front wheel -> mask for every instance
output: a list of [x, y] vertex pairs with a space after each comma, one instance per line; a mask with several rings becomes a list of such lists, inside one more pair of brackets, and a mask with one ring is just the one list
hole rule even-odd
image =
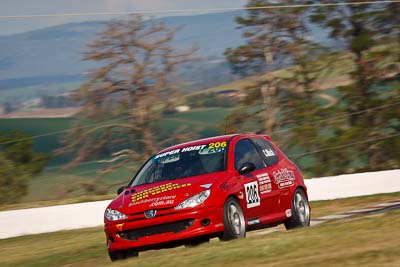
[[302, 188], [297, 188], [299, 189], [296, 189], [293, 195], [291, 210], [291, 215], [292, 215], [284, 224], [287, 230], [288, 230], [299, 227], [306, 227], [310, 225], [310, 212], [309, 203], [305, 193]]
[[112, 262], [122, 260], [133, 257], [138, 257], [138, 252], [134, 250], [120, 250], [116, 251], [108, 251], [108, 252], [110, 259]]
[[230, 197], [225, 203], [223, 212], [224, 228], [224, 233], [220, 236], [220, 240], [225, 241], [233, 239], [242, 238], [246, 237], [246, 231], [245, 220], [243, 212], [238, 201], [234, 198]]

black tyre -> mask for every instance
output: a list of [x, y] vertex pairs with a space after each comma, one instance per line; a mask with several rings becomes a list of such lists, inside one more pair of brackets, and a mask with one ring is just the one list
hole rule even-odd
[[138, 252], [134, 250], [120, 250], [118, 251], [108, 251], [109, 256], [111, 261], [113, 262], [115, 261], [122, 260], [133, 257], [138, 257]]
[[223, 233], [220, 237], [220, 240], [225, 241], [240, 238], [244, 238], [246, 235], [246, 231], [245, 220], [243, 212], [238, 202], [235, 198], [229, 197], [225, 203], [223, 212], [224, 228], [225, 228]]
[[291, 215], [292, 215], [284, 224], [287, 230], [288, 230], [299, 227], [306, 227], [310, 225], [310, 212], [309, 203], [305, 193], [302, 188], [297, 188], [299, 189], [296, 189], [293, 195], [291, 211]]

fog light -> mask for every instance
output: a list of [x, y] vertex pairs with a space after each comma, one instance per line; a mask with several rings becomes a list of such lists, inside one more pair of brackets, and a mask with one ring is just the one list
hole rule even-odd
[[208, 219], [205, 219], [201, 220], [200, 224], [203, 226], [207, 226], [211, 223], [210, 219], [206, 218]]

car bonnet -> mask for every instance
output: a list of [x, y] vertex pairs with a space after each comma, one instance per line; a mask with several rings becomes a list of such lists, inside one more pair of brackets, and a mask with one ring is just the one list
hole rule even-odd
[[207, 174], [185, 178], [141, 185], [134, 187], [125, 189], [109, 206], [122, 212], [127, 215], [138, 213], [148, 210], [155, 209], [165, 209], [177, 206], [179, 204], [183, 201], [199, 193], [208, 189], [214, 191], [218, 182], [220, 182], [224, 172], [216, 172], [218, 173]]

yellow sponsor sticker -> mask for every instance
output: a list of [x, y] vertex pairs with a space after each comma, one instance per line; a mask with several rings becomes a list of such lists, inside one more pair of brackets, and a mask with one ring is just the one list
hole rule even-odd
[[132, 194], [132, 203], [141, 200], [148, 198], [150, 196], [154, 196], [161, 193], [166, 192], [172, 191], [176, 189], [183, 188], [191, 186], [191, 183], [185, 183], [181, 184], [177, 183], [169, 183], [167, 184], [158, 186], [136, 193]]

